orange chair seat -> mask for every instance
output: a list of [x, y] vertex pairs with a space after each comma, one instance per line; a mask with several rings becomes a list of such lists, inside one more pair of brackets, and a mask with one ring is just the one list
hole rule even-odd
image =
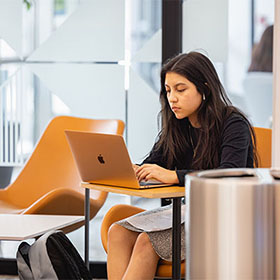
[[24, 209], [23, 209], [12, 204], [7, 202], [3, 201], [0, 200], [0, 213], [3, 214], [18, 214], [22, 213]]

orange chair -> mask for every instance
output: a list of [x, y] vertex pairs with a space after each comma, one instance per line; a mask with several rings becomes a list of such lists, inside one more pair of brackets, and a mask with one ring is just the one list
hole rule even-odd
[[[77, 130], [91, 132], [122, 134], [124, 129], [124, 123], [119, 120], [99, 120], [85, 119], [67, 116], [60, 116], [54, 118], [49, 124], [38, 142], [32, 154], [19, 175], [13, 183], [4, 189], [0, 189], [0, 213], [33, 214], [84, 215], [84, 189], [80, 186], [81, 180], [65, 135], [64, 130]], [[92, 190], [90, 193], [90, 218], [93, 218], [104, 203], [108, 193]], [[79, 225], [71, 226], [64, 229], [64, 232], [69, 232], [85, 224], [82, 221]]]
[[256, 136], [256, 145], [259, 162], [259, 167], [264, 168], [269, 168], [271, 167], [272, 139], [272, 130], [267, 128], [254, 127], [254, 131]]
[[[107, 253], [107, 251], [108, 231], [111, 225], [116, 222], [123, 219], [141, 212], [145, 211], [145, 210], [134, 206], [122, 204], [119, 204], [114, 206], [106, 213], [102, 222], [101, 229], [101, 238], [104, 249]], [[161, 277], [165, 277], [163, 278], [169, 277], [169, 279], [172, 275], [172, 262], [169, 262], [164, 260], [160, 260], [158, 265], [156, 274], [156, 278]], [[181, 266], [181, 274], [183, 278], [185, 275], [185, 261], [182, 261]]]

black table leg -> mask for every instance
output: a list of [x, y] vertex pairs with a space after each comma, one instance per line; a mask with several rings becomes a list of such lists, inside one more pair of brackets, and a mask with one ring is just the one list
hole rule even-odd
[[173, 217], [172, 224], [173, 222], [172, 229], [172, 279], [181, 279], [181, 199], [182, 198], [178, 197], [177, 198], [173, 198]]
[[86, 188], [85, 189], [85, 210], [84, 208], [85, 216], [85, 249], [84, 247], [85, 253], [85, 263], [88, 269], [89, 269], [89, 229], [90, 211], [90, 200], [89, 202], [90, 189]]

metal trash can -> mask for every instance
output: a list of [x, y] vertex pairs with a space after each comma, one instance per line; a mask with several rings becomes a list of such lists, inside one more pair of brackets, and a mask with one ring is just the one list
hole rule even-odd
[[280, 230], [279, 212], [280, 208], [280, 180], [275, 180], [270, 174], [269, 169], [221, 169], [196, 172], [186, 175], [186, 245], [187, 249], [186, 260], [186, 279], [222, 279], [240, 280], [259, 279], [280, 279], [280, 244], [279, 240]]

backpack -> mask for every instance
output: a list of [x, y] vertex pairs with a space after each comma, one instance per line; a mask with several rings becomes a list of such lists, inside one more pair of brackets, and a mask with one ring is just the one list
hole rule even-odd
[[64, 233], [61, 231], [50, 231], [43, 235], [31, 245], [26, 242], [22, 242], [19, 246], [17, 253], [17, 262], [19, 279], [24, 280], [51, 279], [51, 280], [64, 279], [83, 279], [85, 280], [92, 279], [88, 270], [83, 260], [74, 246]]

